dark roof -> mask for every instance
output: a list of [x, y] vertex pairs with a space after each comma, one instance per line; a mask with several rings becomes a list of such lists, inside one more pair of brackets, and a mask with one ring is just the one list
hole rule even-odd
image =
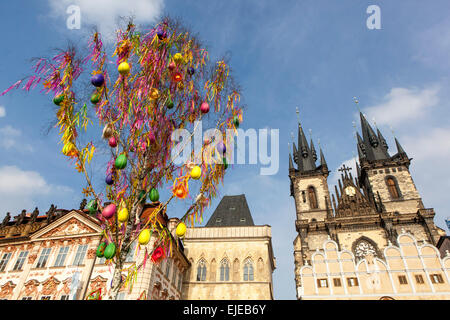
[[207, 223], [205, 227], [219, 227], [242, 226], [254, 226], [254, 224], [246, 199], [245, 195], [237, 195], [235, 196], [224, 196], [214, 212]]

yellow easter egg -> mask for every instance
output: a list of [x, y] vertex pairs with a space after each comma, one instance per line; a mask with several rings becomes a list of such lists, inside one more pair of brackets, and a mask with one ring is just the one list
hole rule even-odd
[[127, 75], [130, 71], [130, 66], [127, 62], [123, 62], [119, 64], [118, 69], [119, 73], [122, 75]]
[[154, 88], [152, 88], [150, 93], [150, 97], [153, 99], [155, 99], [155, 100], [159, 98], [160, 94], [159, 96], [159, 92], [158, 89]]
[[121, 209], [120, 209], [118, 213], [118, 221], [122, 222], [122, 223], [127, 221], [128, 219], [129, 213], [127, 208], [126, 207]]
[[182, 57], [181, 53], [177, 53], [173, 56], [173, 60], [177, 63], [181, 63], [183, 59], [183, 55]]
[[145, 229], [141, 231], [139, 235], [138, 240], [141, 245], [145, 245], [149, 242], [150, 238], [150, 231], [149, 229]]
[[194, 166], [192, 170], [191, 171], [190, 175], [192, 179], [198, 180], [201, 176], [201, 168], [198, 166]]
[[181, 238], [182, 237], [185, 235], [186, 231], [186, 225], [182, 222], [180, 222], [177, 227], [176, 230], [176, 235]]

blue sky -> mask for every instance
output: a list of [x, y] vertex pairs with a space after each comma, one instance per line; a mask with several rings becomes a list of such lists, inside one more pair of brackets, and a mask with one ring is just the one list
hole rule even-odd
[[[212, 58], [231, 51], [231, 63], [235, 77], [242, 87], [243, 102], [247, 105], [242, 128], [271, 128], [280, 130], [280, 166], [278, 174], [264, 177], [259, 174], [260, 165], [235, 165], [225, 178], [221, 195], [246, 194], [256, 224], [271, 224], [277, 268], [274, 274], [274, 291], [276, 299], [295, 299], [293, 252], [295, 210], [293, 199], [289, 196], [288, 159], [291, 132], [296, 133], [297, 124], [296, 107], [300, 108], [301, 123], [306, 130], [311, 129], [315, 144], [319, 138], [331, 172], [329, 180], [331, 188], [336, 180], [336, 170], [345, 162], [355, 167], [351, 160], [356, 152], [353, 122], [358, 119], [352, 96], [359, 97], [361, 108], [371, 123], [373, 118], [388, 141], [391, 153], [396, 153], [390, 126], [412, 160], [411, 173], [426, 207], [436, 208], [436, 225], [445, 228], [444, 219], [448, 214], [449, 204], [445, 200], [450, 184], [450, 127], [449, 120], [450, 22], [447, 18], [450, 6], [447, 0], [421, 1], [404, 1], [318, 0], [314, 1], [192, 0], [133, 0], [129, 1], [41, 0], [41, 1], [0, 2], [2, 49], [0, 53], [0, 91], [28, 73], [31, 57], [51, 55], [53, 48], [64, 47], [68, 40], [77, 42], [86, 37], [91, 25], [98, 24], [101, 31], [109, 31], [117, 14], [126, 15], [133, 9], [138, 23], [151, 22], [164, 12], [179, 17], [198, 34], [208, 47]], [[24, 208], [31, 212], [37, 205], [43, 214], [53, 203], [60, 208], [78, 208], [84, 179], [61, 154], [56, 130], [46, 133], [51, 123], [53, 108], [50, 97], [42, 96], [37, 90], [31, 93], [16, 91], [0, 98], [0, 219], [9, 210], [14, 217]], [[80, 4], [81, 10], [81, 30], [67, 30], [65, 9], [71, 4]], [[366, 27], [367, 7], [374, 4], [381, 8], [381, 30], [370, 30]], [[220, 199], [216, 199], [205, 216], [207, 220]]]

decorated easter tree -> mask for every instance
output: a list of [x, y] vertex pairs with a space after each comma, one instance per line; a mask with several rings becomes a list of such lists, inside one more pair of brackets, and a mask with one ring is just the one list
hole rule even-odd
[[[101, 221], [104, 241], [97, 250], [97, 257], [106, 257], [106, 262], [115, 268], [109, 297], [116, 300], [119, 290], [127, 283], [131, 285], [142, 264], [124, 270], [124, 261], [135, 239], [145, 249], [152, 235], [157, 237], [152, 252], [146, 252], [143, 263], [159, 263], [164, 258], [170, 256], [175, 245], [174, 238], [164, 224], [159, 223], [158, 216], [174, 198], [186, 202], [188, 210], [182, 213], [176, 232], [177, 237], [183, 237], [187, 226], [200, 221], [204, 210], [215, 196], [228, 166], [226, 149], [227, 143], [212, 139], [202, 141], [201, 155], [198, 161], [192, 160], [179, 163], [175, 161], [184, 150], [184, 145], [173, 139], [172, 134], [178, 129], [187, 129], [193, 135], [198, 124], [217, 129], [221, 136], [225, 138], [225, 130], [235, 132], [243, 118], [239, 92], [231, 78], [230, 69], [225, 60], [209, 61], [208, 52], [201, 46], [200, 42], [180, 25], [167, 18], [158, 24], [145, 31], [139, 32], [136, 26], [130, 22], [126, 29], [117, 31], [115, 46], [108, 55], [99, 33], [93, 33], [85, 50], [78, 51], [72, 47], [49, 59], [38, 59], [33, 67], [34, 74], [15, 83], [1, 95], [22, 86], [26, 91], [41, 85], [43, 93], [52, 95], [53, 102], [57, 107], [56, 115], [62, 147], [62, 152], [74, 165], [77, 171], [85, 176], [86, 184], [82, 191], [89, 200], [87, 207], [90, 213]], [[108, 149], [109, 161], [104, 169], [105, 184], [95, 190], [90, 168], [94, 157], [103, 155], [97, 151]], [[147, 197], [154, 203], [155, 208], [147, 219], [141, 221], [140, 216]], [[168, 199], [160, 199], [159, 191], [165, 186], [170, 186]], [[87, 86], [91, 89], [88, 97], [79, 90]], [[128, 272], [127, 280], [122, 279], [122, 272]], [[102, 129], [102, 139], [97, 138], [100, 134], [98, 128]], [[101, 142], [94, 144], [90, 139]]]

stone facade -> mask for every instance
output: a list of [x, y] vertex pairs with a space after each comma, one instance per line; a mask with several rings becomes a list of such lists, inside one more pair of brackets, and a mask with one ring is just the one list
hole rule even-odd
[[378, 300], [384, 298], [411, 300], [426, 300], [449, 299], [450, 291], [449, 281], [450, 273], [450, 254], [441, 260], [439, 252], [435, 246], [428, 244], [419, 245], [414, 236], [406, 232], [399, 235], [397, 239], [398, 246], [390, 245], [385, 248], [378, 257], [371, 254], [362, 259], [358, 260], [350, 249], [339, 250], [338, 244], [330, 239], [324, 241], [321, 249], [317, 249], [312, 255], [312, 263], [302, 266], [299, 271], [299, 277], [301, 285], [297, 289], [297, 295], [299, 299], [325, 300], [329, 299], [346, 300], [357, 300], [374, 299]]
[[[101, 289], [102, 299], [108, 299], [114, 267], [111, 263], [97, 257], [95, 253], [103, 239], [99, 220], [79, 210], [64, 210], [50, 219], [46, 216], [37, 217], [36, 221], [31, 221], [28, 214], [19, 224], [5, 222], [0, 229], [0, 299], [17, 300], [25, 299], [38, 300], [81, 300], [94, 291]], [[164, 259], [162, 263], [154, 264], [149, 260], [140, 270], [137, 278], [132, 287], [123, 286], [118, 298], [124, 300], [147, 299], [181, 299], [182, 278], [190, 264], [179, 246], [175, 246], [172, 257]], [[136, 266], [141, 267], [145, 253], [152, 252], [156, 234], [144, 248], [134, 244], [124, 265], [123, 278], [128, 276], [127, 269], [132, 270]]]
[[[188, 228], [184, 242], [186, 254], [191, 264], [191, 269], [186, 274], [183, 289], [183, 299], [192, 300], [269, 300], [273, 298], [272, 274], [275, 268], [275, 261], [271, 241], [271, 226], [230, 226], [228, 227], [210, 227]], [[199, 270], [201, 263], [206, 269]], [[201, 272], [206, 272], [203, 279]], [[250, 277], [250, 268], [253, 270]]]
[[[359, 164], [355, 163], [358, 177], [353, 178], [349, 168], [345, 167], [339, 169], [342, 173], [334, 194], [330, 194], [327, 182], [329, 172], [322, 150], [319, 167], [315, 163], [317, 159], [313, 144], [309, 145], [306, 141], [301, 126], [299, 126], [299, 149], [294, 145], [294, 161], [299, 166], [297, 170], [290, 155], [289, 174], [291, 185], [291, 193], [296, 205], [296, 228], [298, 235], [294, 241], [295, 275], [298, 299], [380, 299], [384, 294], [399, 299], [427, 298], [434, 299], [450, 299], [450, 288], [448, 278], [449, 261], [446, 257], [441, 261], [436, 260], [431, 264], [424, 263], [427, 258], [436, 259], [437, 243], [445, 235], [445, 231], [437, 227], [433, 220], [436, 212], [431, 208], [425, 208], [409, 171], [410, 160], [396, 139], [398, 153], [393, 156], [389, 156], [387, 144], [380, 132], [375, 133], [361, 113], [361, 125], [364, 139], [357, 133], [358, 144]], [[375, 291], [370, 287], [348, 287], [341, 285], [333, 289], [331, 282], [333, 277], [341, 277], [337, 284], [345, 282], [348, 278], [363, 279], [365, 273], [371, 273], [369, 267], [384, 271], [383, 281], [379, 280]], [[433, 270], [440, 274], [438, 282], [425, 288]], [[401, 278], [402, 284], [399, 288], [393, 279], [392, 273], [403, 273], [407, 279]], [[400, 260], [409, 262], [393, 265], [391, 259], [395, 252], [401, 252]], [[411, 275], [420, 272], [419, 282], [424, 278], [424, 285], [414, 286]], [[407, 246], [414, 246], [419, 251], [411, 253], [411, 257], [405, 254]], [[412, 239], [408, 244], [400, 244], [399, 240]], [[323, 287], [315, 281], [321, 279]], [[334, 253], [325, 253], [329, 249]]]

